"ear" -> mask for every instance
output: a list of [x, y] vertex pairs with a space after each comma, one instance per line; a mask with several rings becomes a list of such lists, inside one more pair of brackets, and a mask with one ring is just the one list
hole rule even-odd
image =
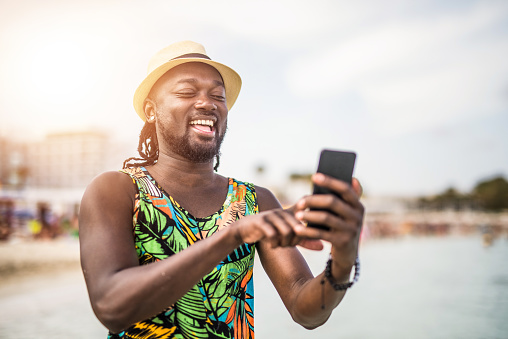
[[146, 121], [149, 123], [151, 123], [155, 122], [156, 114], [156, 107], [155, 103], [152, 99], [148, 98], [146, 98], [143, 103], [143, 109]]

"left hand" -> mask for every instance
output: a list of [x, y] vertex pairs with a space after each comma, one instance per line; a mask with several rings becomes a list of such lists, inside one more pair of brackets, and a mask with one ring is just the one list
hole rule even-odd
[[[310, 227], [299, 227], [296, 231], [301, 238], [314, 239], [321, 239], [330, 242], [332, 246], [331, 252], [333, 261], [332, 273], [336, 279], [347, 279], [358, 254], [358, 249], [364, 213], [364, 208], [359, 199], [362, 193], [362, 188], [358, 180], [353, 178], [352, 185], [317, 172], [312, 178], [314, 184], [327, 188], [337, 193], [341, 198], [331, 194], [319, 194], [307, 196], [296, 203], [293, 210], [297, 219], [303, 222], [319, 224], [329, 227], [329, 231]], [[309, 209], [319, 209], [318, 211]]]

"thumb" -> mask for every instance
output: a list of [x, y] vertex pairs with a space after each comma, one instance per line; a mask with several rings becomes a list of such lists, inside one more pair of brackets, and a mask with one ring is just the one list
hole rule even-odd
[[359, 181], [355, 178], [353, 178], [352, 181], [352, 186], [353, 190], [357, 193], [358, 197], [361, 197], [363, 193], [363, 189]]
[[306, 196], [304, 196], [295, 204], [285, 209], [285, 211], [292, 213], [294, 215], [299, 211], [305, 210], [305, 204], [304, 200]]
[[324, 247], [324, 246], [321, 240], [317, 239], [302, 239], [297, 245], [307, 249], [317, 251], [321, 251]]

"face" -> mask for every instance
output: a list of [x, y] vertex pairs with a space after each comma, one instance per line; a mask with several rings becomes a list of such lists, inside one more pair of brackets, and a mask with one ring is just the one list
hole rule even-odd
[[145, 105], [145, 113], [149, 117], [154, 114], [156, 118], [156, 126], [160, 152], [176, 154], [192, 162], [209, 162], [219, 153], [221, 144], [227, 129], [227, 110], [224, 85], [221, 76], [214, 67], [201, 63], [186, 63], [173, 68], [161, 77], [151, 90]]

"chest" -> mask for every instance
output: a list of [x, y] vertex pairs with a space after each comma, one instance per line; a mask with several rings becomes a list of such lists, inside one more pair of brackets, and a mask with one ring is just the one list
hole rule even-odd
[[179, 205], [193, 216], [197, 218], [201, 218], [209, 216], [221, 209], [228, 195], [228, 184], [226, 182], [221, 185], [216, 185], [212, 187], [198, 187], [194, 188], [190, 187], [184, 187], [176, 185], [170, 185], [162, 186], [166, 193], [172, 197]]

